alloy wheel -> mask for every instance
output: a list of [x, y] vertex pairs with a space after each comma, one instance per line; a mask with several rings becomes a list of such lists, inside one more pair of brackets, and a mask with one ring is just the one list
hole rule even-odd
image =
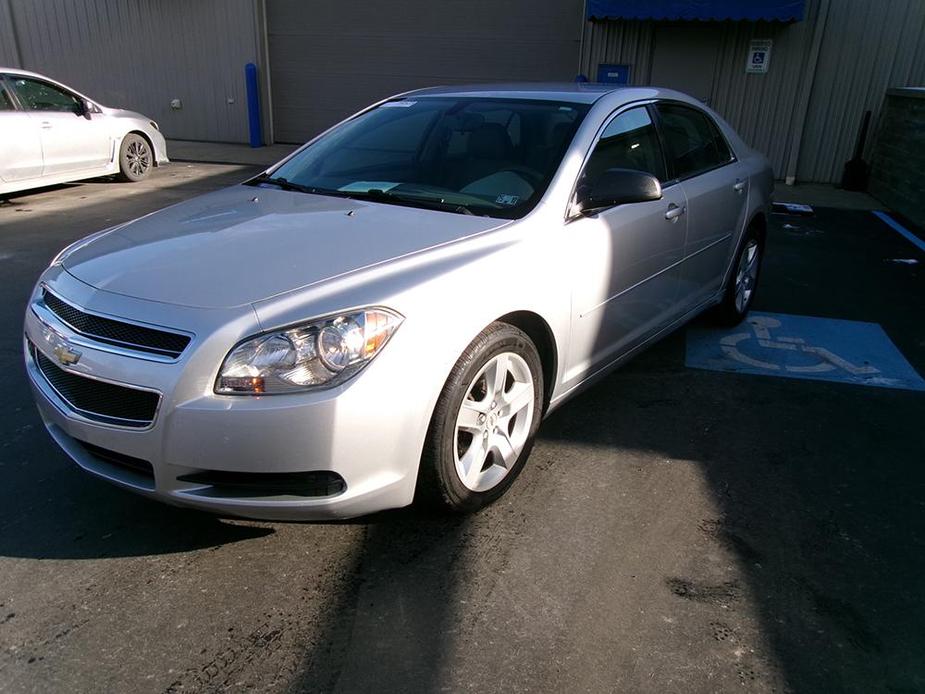
[[533, 376], [527, 363], [521, 356], [513, 352], [504, 352], [493, 357], [482, 367], [467, 388], [458, 413], [455, 427], [454, 454], [457, 475], [464, 486], [472, 491], [483, 492], [490, 490], [502, 481], [514, 466], [526, 444], [536, 410]]
[[759, 267], [760, 246], [755, 239], [750, 239], [741, 253], [737, 270], [735, 288], [735, 308], [740, 313], [744, 313], [750, 304], [757, 282]]
[[129, 143], [126, 152], [126, 159], [129, 170], [135, 176], [142, 176], [147, 172], [151, 165], [151, 160], [150, 151], [146, 143], [142, 141], [136, 141]]

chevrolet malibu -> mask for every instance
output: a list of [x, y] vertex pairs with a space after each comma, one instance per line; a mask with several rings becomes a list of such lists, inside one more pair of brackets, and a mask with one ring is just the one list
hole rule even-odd
[[0, 67], [0, 196], [32, 188], [115, 174], [123, 181], [133, 182], [145, 179], [154, 167], [167, 162], [166, 143], [155, 122], [139, 113], [104, 106], [62, 84], [36, 73]]
[[753, 299], [763, 254], [772, 176], [767, 160], [747, 146], [716, 113], [682, 93], [652, 88], [534, 84], [426, 89], [390, 98], [353, 115], [254, 179], [99, 232], [62, 250], [40, 278], [25, 313], [25, 365], [47, 431], [80, 467], [121, 487], [173, 504], [247, 517], [277, 519], [348, 517], [409, 504], [416, 498], [456, 511], [475, 511], [509, 489], [526, 462], [542, 418], [627, 358], [707, 309], [726, 324], [742, 321]]

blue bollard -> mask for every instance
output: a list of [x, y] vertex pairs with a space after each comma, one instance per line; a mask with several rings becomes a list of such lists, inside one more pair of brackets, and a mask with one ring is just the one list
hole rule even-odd
[[251, 147], [256, 148], [263, 146], [261, 124], [257, 66], [253, 63], [248, 63], [245, 67], [245, 76], [249, 131], [249, 141]]

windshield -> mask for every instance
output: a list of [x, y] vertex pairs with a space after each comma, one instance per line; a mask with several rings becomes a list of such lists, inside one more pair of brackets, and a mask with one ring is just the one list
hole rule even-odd
[[337, 127], [275, 170], [255, 181], [291, 190], [473, 214], [512, 219], [524, 216], [542, 197], [588, 107], [582, 104], [512, 99], [434, 97], [410, 97], [385, 103]]

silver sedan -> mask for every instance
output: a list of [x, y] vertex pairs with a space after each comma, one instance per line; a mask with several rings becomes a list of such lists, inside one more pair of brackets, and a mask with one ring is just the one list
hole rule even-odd
[[722, 323], [742, 321], [754, 297], [764, 246], [773, 175], [765, 157], [749, 148], [719, 116], [686, 94], [651, 88], [532, 84], [428, 89], [386, 99], [345, 120], [256, 178], [92, 235], [61, 251], [36, 284], [25, 317], [25, 362], [41, 415], [51, 435], [79, 466], [126, 489], [179, 505], [256, 518], [307, 519], [354, 516], [419, 500], [457, 511], [475, 511], [509, 489], [526, 462], [542, 418], [614, 367], [707, 309]]

